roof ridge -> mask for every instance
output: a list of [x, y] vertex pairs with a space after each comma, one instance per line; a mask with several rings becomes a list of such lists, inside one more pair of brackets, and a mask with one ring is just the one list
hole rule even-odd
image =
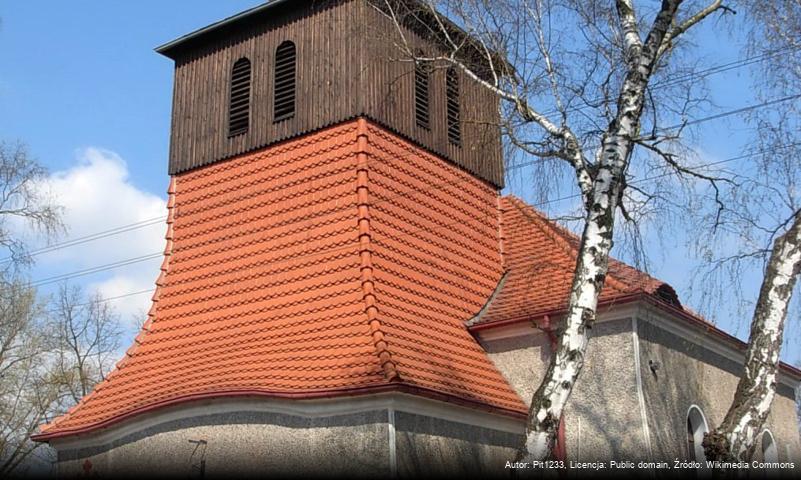
[[359, 118], [358, 122], [356, 151], [357, 157], [357, 193], [360, 269], [364, 304], [373, 343], [382, 369], [386, 379], [391, 381], [400, 379], [396, 364], [393, 359], [384, 335], [378, 313], [375, 294], [375, 285], [373, 273], [371, 235], [370, 226], [369, 190], [368, 169], [368, 134], [367, 123], [364, 118]]
[[[572, 258], [578, 256], [578, 249], [570, 241], [580, 241], [575, 234], [574, 234], [555, 222], [548, 219], [546, 215], [516, 196], [512, 195], [507, 195], [506, 197], [520, 213], [529, 218], [536, 221], [535, 223], [540, 230], [547, 234], [551, 232], [555, 243]], [[606, 285], [620, 291], [628, 291], [631, 287], [624, 281], [617, 278], [607, 267]], [[614, 262], [623, 263], [609, 255], [609, 263]]]

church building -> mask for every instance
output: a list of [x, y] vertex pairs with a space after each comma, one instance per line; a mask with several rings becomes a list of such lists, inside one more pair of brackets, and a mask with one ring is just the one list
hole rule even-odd
[[[418, 66], [399, 52], [400, 34], [422, 53], [442, 49], [425, 13], [402, 19], [399, 27], [370, 0], [274, 0], [184, 36], [156, 49], [175, 63], [165, 249], [149, 315], [133, 344], [108, 377], [66, 414], [41, 427], [34, 440], [47, 442], [57, 451], [60, 476], [168, 475], [192, 478], [238, 475], [416, 476], [426, 474], [505, 476], [522, 439], [528, 404], [548, 364], [555, 329], [565, 309], [576, 256], [577, 238], [516, 197], [502, 195], [504, 170], [497, 98], [476, 80], [448, 65]], [[556, 457], [577, 461], [702, 459], [700, 441], [725, 415], [740, 375], [746, 345], [686, 309], [671, 286], [613, 259], [601, 299], [586, 364], [560, 425]], [[782, 364], [776, 398], [756, 455], [761, 459], [801, 462], [801, 447], [795, 401], [801, 370]], [[447, 25], [468, 59], [478, 57], [475, 44], [455, 25]]]

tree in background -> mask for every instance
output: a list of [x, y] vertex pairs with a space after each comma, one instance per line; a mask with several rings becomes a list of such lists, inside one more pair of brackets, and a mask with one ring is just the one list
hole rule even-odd
[[[761, 153], [750, 176], [734, 194], [723, 213], [722, 224], [726, 226], [703, 239], [707, 257], [713, 260], [708, 273], [715, 274], [723, 272], [733, 279], [732, 289], [738, 291], [739, 274], [748, 267], [760, 266], [764, 274], [758, 298], [754, 306], [744, 367], [731, 405], [722, 423], [705, 437], [704, 447], [708, 459], [729, 461], [751, 460], [775, 395], [777, 377], [786, 319], [801, 266], [801, 134], [799, 90], [801, 83], [801, 5], [795, 0], [780, 0], [768, 2], [748, 2], [752, 25], [749, 41], [751, 54], [778, 54], [779, 61], [765, 63], [755, 75], [755, 90], [763, 97], [783, 96], [795, 100], [782, 104], [782, 108], [752, 113], [749, 119], [754, 127], [756, 145]], [[737, 250], [730, 255], [721, 257], [719, 246], [734, 237]]]
[[14, 228], [14, 223], [23, 223], [31, 230], [47, 240], [52, 239], [63, 230], [60, 209], [41, 187], [46, 177], [46, 170], [31, 157], [25, 145], [21, 143], [0, 142], [0, 247], [4, 248], [8, 257], [0, 262], [0, 269], [4, 274], [13, 276], [19, 269], [30, 265], [31, 259], [25, 244], [18, 234], [19, 230]]
[[94, 386], [108, 371], [119, 344], [120, 334], [117, 317], [103, 299], [96, 294], [87, 298], [79, 289], [63, 286], [54, 300], [47, 301], [38, 297], [23, 275], [31, 260], [19, 227], [23, 224], [46, 240], [52, 239], [62, 228], [59, 209], [44, 193], [45, 170], [34, 161], [21, 144], [0, 143], [0, 243], [8, 255], [0, 267], [0, 478], [22, 474], [42, 445], [31, 441], [30, 437], [42, 423], [48, 422], [74, 404]]
[[[633, 0], [602, 1], [598, 0], [449, 0], [420, 2], [374, 0], [374, 5], [400, 25], [412, 22], [427, 36], [438, 39], [444, 51], [419, 53], [401, 29], [397, 29], [404, 59], [435, 68], [456, 68], [497, 95], [503, 107], [500, 127], [511, 144], [524, 154], [540, 160], [540, 177], [552, 183], [558, 172], [570, 174], [582, 200], [578, 216], [584, 225], [566, 313], [559, 326], [557, 344], [541, 384], [532, 398], [520, 460], [545, 459], [552, 451], [562, 413], [582, 369], [600, 293], [604, 285], [618, 214], [635, 225], [658, 205], [671, 203], [662, 190], [667, 180], [635, 185], [633, 179], [642, 174], [655, 173], [708, 182], [716, 192], [723, 179], [706, 173], [678, 155], [684, 122], [704, 98], [697, 64], [682, 62], [686, 33], [711, 15], [730, 11], [721, 0], [701, 1], [663, 0], [655, 10], [650, 4], [636, 5]], [[555, 187], [540, 183], [543, 193]], [[454, 20], [455, 24], [438, 13], [437, 8]]]
[[96, 383], [104, 379], [113, 366], [119, 354], [120, 340], [122, 334], [119, 319], [109, 304], [97, 293], [89, 296], [88, 301], [80, 288], [61, 285], [54, 301], [54, 307], [51, 318], [51, 326], [54, 330], [54, 362], [56, 375], [63, 389], [68, 405], [74, 405], [89, 393]]
[[62, 228], [59, 209], [42, 192], [40, 186], [46, 175], [45, 170], [30, 157], [24, 145], [1, 142], [0, 147], [0, 243], [8, 256], [0, 265], [0, 475], [9, 474], [35, 450], [28, 437], [34, 432], [55, 397], [49, 381], [40, 369], [42, 356], [49, 348], [43, 306], [33, 289], [27, 286], [20, 273], [30, 262], [25, 244], [18, 234], [18, 224], [23, 223], [46, 238], [51, 238]]
[[0, 283], [0, 475], [7, 476], [37, 450], [37, 445], [30, 441], [30, 435], [34, 433], [58, 397], [57, 389], [48, 377], [48, 372], [41, 368], [43, 358], [48, 349], [49, 337], [45, 334], [47, 327], [41, 303], [37, 301], [35, 291], [16, 281]]

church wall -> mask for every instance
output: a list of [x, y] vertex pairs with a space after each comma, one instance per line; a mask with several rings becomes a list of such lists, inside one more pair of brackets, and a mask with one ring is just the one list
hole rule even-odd
[[[581, 379], [576, 385], [565, 413], [567, 458], [576, 461], [645, 459], [646, 446], [637, 394], [636, 380], [633, 360], [634, 350], [630, 319], [620, 319], [598, 322], [593, 330]], [[496, 340], [486, 340], [482, 342], [492, 359], [524, 400], [529, 403], [547, 367], [551, 353], [548, 337], [541, 333]]]
[[[658, 326], [659, 317], [647, 316], [638, 322], [638, 334], [640, 341], [641, 369], [643, 390], [650, 427], [651, 441], [655, 458], [661, 459], [688, 458], [687, 442], [687, 413], [693, 404], [702, 410], [710, 429], [719, 425], [730, 405], [742, 368], [740, 363], [716, 352], [711, 348], [716, 340], [706, 337], [699, 342], [690, 340], [691, 335], [680, 335]], [[778, 383], [777, 392], [766, 426], [774, 436], [780, 461], [793, 461], [798, 465], [801, 461], [801, 446], [799, 442], [798, 420], [793, 391], [787, 384]], [[652, 372], [648, 363], [650, 359], [659, 365], [656, 374]], [[761, 444], [758, 444], [756, 458], [761, 460]]]
[[309, 401], [270, 399], [223, 399], [192, 402], [143, 414], [109, 428], [88, 435], [57, 442], [59, 476], [70, 477], [84, 474], [87, 460], [91, 463], [90, 474], [102, 477], [161, 475], [182, 478], [200, 478], [201, 461], [205, 461], [205, 477], [269, 475], [340, 476], [384, 477], [396, 472], [399, 477], [415, 477], [427, 474], [462, 476], [477, 474], [491, 478], [506, 475], [505, 462], [513, 459], [522, 438], [522, 420], [490, 414], [451, 404], [405, 395], [390, 394]]
[[458, 478], [493, 478], [505, 475], [509, 471], [504, 468], [507, 461], [514, 461], [517, 449], [522, 444], [522, 435], [458, 423], [426, 416], [403, 412], [395, 412], [395, 425], [397, 448], [398, 477], [430, 476], [435, 478], [452, 476]]
[[86, 458], [92, 463], [92, 471], [101, 476], [134, 476], [158, 473], [167, 476], [185, 478], [199, 478], [204, 446], [191, 441], [205, 440], [205, 477], [266, 473], [288, 475], [301, 473], [313, 475], [351, 475], [356, 472], [367, 477], [386, 474], [389, 470], [387, 411], [372, 411], [362, 413], [320, 418], [308, 418], [267, 412], [238, 412], [187, 418], [156, 425], [101, 446], [74, 450], [59, 449], [59, 476], [71, 476], [82, 473]]

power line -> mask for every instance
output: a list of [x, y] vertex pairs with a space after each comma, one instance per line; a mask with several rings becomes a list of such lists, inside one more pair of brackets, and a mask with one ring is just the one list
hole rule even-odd
[[[718, 161], [706, 163], [691, 167], [694, 169], [706, 168], [760, 155], [797, 146], [801, 146], [801, 141], [795, 143], [774, 147], [753, 152], [732, 157]], [[536, 207], [551, 204], [570, 199], [580, 198], [581, 194], [574, 194], [536, 203], [532, 205]], [[651, 176], [631, 181], [630, 184], [635, 184], [667, 177], [675, 174], [675, 172], [668, 172]]]
[[[45, 285], [68, 279], [100, 272], [156, 258], [163, 253], [154, 253], [88, 269], [47, 278], [32, 282], [32, 286]], [[779, 98], [697, 119], [673, 126], [659, 129], [663, 131], [706, 122], [776, 104], [801, 97], [801, 93], [790, 96]], [[472, 178], [468, 176], [466, 178], [438, 184], [426, 190], [410, 190], [372, 202], [371, 207], [399, 198], [418, 193], [430, 192], [448, 186], [468, 181]], [[508, 167], [507, 171], [526, 167], [540, 162], [542, 160], [538, 158], [531, 161]], [[323, 215], [329, 215], [352, 207], [348, 206], [338, 210], [330, 211], [323, 211], [302, 220], [307, 221]], [[112, 235], [117, 233], [108, 233], [127, 227], [123, 226], [94, 235]], [[89, 240], [77, 239], [71, 242], [63, 242], [68, 246]], [[731, 161], [752, 156], [754, 154], [745, 154], [726, 161]], [[155, 221], [154, 218], [148, 221]], [[397, 157], [401, 159], [405, 157]], [[148, 222], [143, 221], [138, 223]]]
[[[676, 85], [689, 80], [696, 79], [700, 80], [715, 74], [721, 73], [764, 61], [785, 53], [795, 51], [801, 49], [801, 47], [786, 47], [786, 48], [741, 59], [710, 67], [706, 69], [695, 72], [691, 72], [684, 75], [655, 82], [649, 88], [661, 88]], [[591, 107], [595, 103], [601, 102], [605, 99], [600, 97], [581, 105], [566, 109], [569, 112], [576, 112], [584, 110]], [[543, 113], [543, 115], [548, 116], [561, 112], [557, 109], [553, 109]]]
[[[39, 280], [32, 283], [32, 286], [38, 286], [113, 269], [124, 266], [145, 261], [163, 256], [163, 253], [154, 253], [83, 270], [64, 274]], [[799, 142], [747, 153], [721, 160], [695, 166], [696, 169], [715, 166], [783, 149], [801, 145]], [[325, 255], [358, 247], [358, 244], [354, 243], [348, 245], [288, 258], [270, 263], [270, 265], [274, 265], [316, 256]], [[437, 230], [464, 222], [460, 219], [453, 222], [441, 225], [432, 229], [420, 229], [392, 237], [397, 238], [415, 235], [424, 232], [432, 233]], [[573, 194], [532, 204], [532, 206], [537, 207], [575, 198], [580, 198], [580, 194]], [[672, 172], [664, 173], [632, 181], [631, 185], [666, 177], [675, 174]], [[124, 298], [148, 292], [155, 290], [151, 289], [112, 297], [106, 300]]]
[[[798, 50], [796, 46], [782, 49], [737, 60], [714, 66], [698, 72], [693, 72], [677, 77], [654, 83], [651, 87], [658, 88], [674, 85], [693, 78], [705, 78], [711, 75], [739, 68], [769, 59], [789, 51]], [[29, 252], [30, 257], [85, 243], [156, 224], [164, 220], [167, 216], [162, 216], [129, 224], [122, 225], [111, 229], [77, 238]], [[589, 107], [585, 106], [572, 107], [571, 111], [581, 110]], [[509, 167], [506, 171], [530, 165], [531, 164]], [[1, 264], [11, 261], [11, 256], [0, 261]], [[558, 113], [558, 109], [544, 113], [548, 115]], [[679, 128], [681, 125], [674, 127], [668, 127], [667, 129]], [[742, 113], [738, 111], [731, 114]]]
[[[708, 68], [699, 72], [694, 72], [672, 79], [654, 83], [653, 88], [659, 88], [674, 85], [693, 78], [704, 78], [710, 75], [731, 70], [766, 60], [788, 51], [796, 50], [795, 46], [734, 61]], [[115, 228], [67, 241], [30, 252], [30, 256], [42, 254], [104, 238], [159, 223], [164, 220], [166, 216], [154, 218], [120, 226]], [[708, 120], [736, 114], [753, 109], [756, 106], [752, 106], [711, 117], [686, 123], [682, 125], [689, 125]], [[793, 96], [775, 101], [769, 104], [777, 103], [799, 97]], [[521, 164], [507, 169], [511, 170], [533, 164], [533, 162], [526, 165]], [[11, 260], [10, 256], [0, 262], [6, 263]], [[666, 130], [677, 128], [681, 125], [667, 127]], [[587, 107], [574, 107], [574, 110], [580, 110]], [[558, 113], [558, 111], [552, 111], [545, 114]], [[389, 197], [387, 201], [396, 197]]]
[[[156, 253], [96, 267], [82, 271], [74, 272], [40, 280], [32, 283], [33, 286], [44, 285], [76, 277], [104, 271], [152, 259], [162, 255], [162, 253]], [[710, 116], [700, 118], [684, 124], [697, 124], [771, 105], [792, 99], [801, 97], [801, 93], [792, 96], [776, 99]], [[371, 203], [371, 207], [377, 205], [412, 194], [427, 192], [471, 180], [468, 178], [435, 184], [432, 188], [425, 190], [411, 190]], [[352, 208], [348, 206], [338, 210], [324, 212], [302, 219], [306, 221], [324, 215], [330, 214]], [[756, 154], [752, 153], [739, 156], [723, 161], [696, 167], [701, 168], [712, 165], [749, 157]], [[506, 170], [518, 169], [538, 163], [540, 159], [521, 163], [510, 167]], [[574, 195], [563, 199], [575, 198]], [[669, 127], [666, 129], [673, 129], [679, 127]], [[669, 175], [665, 174], [658, 178]]]
[[[54, 251], [61, 249], [86, 243], [99, 239], [118, 234], [123, 233], [159, 223], [167, 219], [167, 215], [125, 225], [93, 234], [63, 242], [58, 244], [32, 251], [31, 256]], [[386, 197], [371, 203], [371, 205], [379, 205], [400, 198], [422, 192], [419, 190], [408, 189], [404, 192]], [[442, 182], [435, 184], [433, 188], [428, 191], [454, 185], [471, 180], [470, 174], [465, 178]], [[306, 221], [319, 217], [350, 209], [352, 207], [348, 206], [339, 210], [329, 211], [322, 211], [310, 216], [304, 218], [303, 220]], [[536, 164], [540, 161], [540, 158], [508, 167], [507, 171], [515, 170]], [[394, 162], [403, 160], [407, 157], [398, 157], [392, 160]], [[0, 262], [6, 262], [11, 260], [11, 256], [4, 260]], [[389, 163], [383, 163], [384, 166], [392, 164]]]
[[[149, 288], [151, 289], [142, 290], [119, 295], [114, 296], [110, 297], [106, 297], [86, 302], [75, 304], [72, 306], [77, 307], [81, 307], [95, 304], [106, 303], [117, 300], [130, 297], [154, 292], [157, 289], [153, 288]], [[59, 313], [59, 309], [48, 309], [47, 312], [52, 313]]]
[[[99, 239], [138, 229], [152, 225], [159, 224], [167, 218], [165, 214], [161, 216], [133, 223], [120, 226], [114, 228], [80, 237], [31, 251], [28, 255], [34, 256], [58, 250], [65, 248], [82, 244]], [[12, 257], [8, 257], [0, 261], [0, 263], [6, 263], [12, 260]]]
[[[153, 292], [157, 289], [154, 288], [147, 289], [133, 292], [132, 292], [111, 297], [102, 298], [98, 303], [105, 303], [111, 301], [117, 300], [134, 296]], [[86, 303], [77, 305], [78, 306], [84, 306], [90, 304], [90, 302]]]
[[703, 75], [701, 78], [714, 74], [732, 70], [773, 58], [777, 56], [797, 50], [801, 47], [786, 47], [774, 51], [752, 56], [722, 64], [717, 65], [698, 72], [691, 72], [681, 76], [671, 79], [667, 79], [660, 82], [655, 82], [653, 87], [671, 86], [693, 78], [697, 75]]
[[656, 129], [659, 131], [675, 130], [689, 125], [693, 125], [730, 116], [777, 104], [796, 99], [801, 98], [801, 94], [793, 94], [785, 97], [774, 99], [740, 108], [705, 117], [698, 119], [688, 121], [668, 127], [663, 127]]
[[45, 278], [30, 283], [31, 286], [40, 286], [91, 274], [109, 270], [124, 266], [142, 262], [148, 260], [158, 258], [163, 256], [163, 252], [158, 252], [152, 254], [144, 255], [86, 269], [67, 273]]

